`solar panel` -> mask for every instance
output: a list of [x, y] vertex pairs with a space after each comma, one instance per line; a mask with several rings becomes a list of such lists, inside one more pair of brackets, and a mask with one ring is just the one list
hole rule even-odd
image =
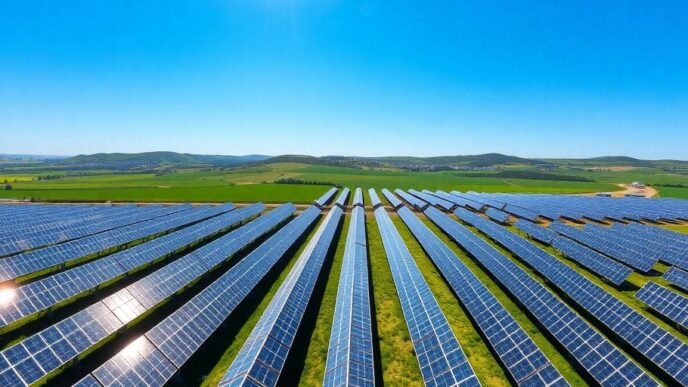
[[328, 204], [333, 198], [337, 191], [337, 187], [332, 187], [324, 194], [314, 202], [315, 205], [321, 208]]
[[663, 278], [670, 282], [674, 285], [684, 290], [684, 291], [688, 291], [688, 272], [682, 270], [675, 267], [672, 267], [664, 274]]
[[503, 224], [507, 223], [510, 216], [506, 213], [491, 207], [490, 207], [486, 210], [485, 214], [491, 219]]
[[359, 206], [364, 207], [364, 203], [362, 189], [359, 187], [355, 189], [354, 198], [353, 196], [352, 206], [355, 207], [355, 206]]
[[0, 329], [6, 330], [17, 326], [21, 320], [46, 310], [52, 310], [55, 306], [116, 279], [129, 272], [160, 259], [179, 252], [190, 244], [203, 240], [260, 213], [265, 207], [261, 204], [257, 204], [226, 213], [180, 230], [107, 256], [103, 258], [50, 276], [15, 289], [12, 300], [0, 305]]
[[329, 342], [323, 386], [375, 386], [372, 328], [366, 234], [364, 209], [360, 207], [354, 207], [348, 231], [340, 276], [333, 321]]
[[637, 298], [662, 315], [684, 328], [688, 328], [688, 298], [667, 289], [651, 281], [644, 285], [636, 294]]
[[450, 211], [455, 205], [452, 203], [434, 195], [434, 194], [425, 191], [421, 192], [414, 189], [409, 189], [408, 193], [426, 202], [439, 207], [445, 210]]
[[[394, 192], [416, 209], [422, 211], [430, 205], [425, 201], [420, 199], [400, 189], [395, 189]], [[394, 206], [396, 210], [399, 206]]]
[[123, 206], [108, 206], [86, 214], [89, 216], [74, 218], [68, 217], [63, 220], [51, 223], [47, 225], [39, 224], [31, 227], [8, 230], [2, 234], [2, 241], [0, 241], [0, 256], [12, 254], [26, 250], [30, 250], [87, 236], [124, 226], [189, 209], [189, 205], [178, 205], [170, 207], [155, 206], [145, 207]]
[[[315, 221], [320, 216], [320, 209], [315, 206], [311, 206], [286, 225], [197, 295], [131, 344], [142, 341], [151, 349], [140, 356], [140, 359], [124, 368], [117, 365], [128, 351], [127, 347], [92, 373], [104, 385], [112, 384], [162, 386], [192, 356], [196, 353], [203, 344], [247, 297]], [[147, 382], [145, 378], [150, 372], [158, 375], [153, 382]], [[169, 361], [162, 362], [155, 359], [165, 359]], [[122, 368], [126, 372], [119, 372]]]
[[688, 345], [618, 299], [590, 280], [527, 240], [494, 223], [474, 215], [465, 210], [458, 209], [456, 215], [477, 227], [481, 231], [512, 252], [541, 274], [620, 338], [664, 371], [678, 382], [684, 384], [688, 384]]
[[284, 205], [263, 216], [201, 247], [83, 310], [4, 350], [0, 354], [4, 362], [0, 362], [0, 375], [20, 381], [19, 385], [28, 385], [52, 376], [54, 372], [101, 343], [124, 326], [191, 284], [221, 263], [291, 216], [295, 210], [294, 205]]
[[446, 318], [402, 239], [384, 208], [375, 209], [376, 219], [402, 308], [404, 316], [412, 341], [423, 379], [426, 385], [449, 386], [449, 385], [476, 386], [480, 384]]
[[234, 208], [232, 204], [224, 206], [216, 207], [200, 207], [172, 214], [75, 240], [37, 250], [8, 257], [0, 260], [0, 282], [27, 277], [33, 273], [49, 271], [68, 263], [73, 263], [97, 257], [120, 246], [161, 235], [175, 230], [180, 227], [229, 211]]
[[[514, 296], [561, 345], [574, 360], [598, 383], [603, 386], [638, 385], [657, 385], [657, 383], [629, 358], [596, 330], [577, 313], [517, 265], [488, 243], [469, 230], [446, 215], [438, 212], [427, 212], [430, 219], [483, 266], [486, 270]], [[486, 220], [474, 214], [475, 219]]]
[[530, 237], [546, 244], [551, 244], [552, 240], [558, 237], [556, 233], [546, 228], [537, 225], [537, 224], [524, 220], [520, 219], [515, 222], [515, 226], [520, 230], [528, 234]]
[[398, 208], [404, 204], [393, 194], [387, 189], [383, 188], [381, 191], [383, 195], [388, 201], [391, 204], [394, 209]]
[[[398, 211], [401, 218], [441, 272], [443, 277], [464, 305], [515, 382], [520, 385], [568, 386], [567, 382], [522, 328], [496, 298], [442, 241], [410, 211], [405, 206]], [[435, 217], [441, 215], [440, 211], [429, 206], [424, 212]]]
[[658, 258], [652, 258], [639, 254], [632, 249], [613, 239], [608, 237], [604, 237], [594, 231], [580, 229], [558, 222], [552, 222], [550, 228], [558, 233], [576, 241], [613, 258], [634, 268], [642, 272], [649, 272], [657, 262]]
[[334, 204], [343, 209], [345, 209], [348, 197], [350, 192], [349, 188], [344, 188], [338, 197], [335, 202], [336, 203]]
[[219, 384], [223, 386], [242, 385], [275, 386], [278, 382], [290, 350], [294, 342], [297, 332], [306, 309], [343, 213], [339, 207], [333, 207], [320, 225], [275, 295]]
[[381, 201], [376, 192], [373, 188], [370, 188], [368, 191], [371, 202], [371, 206], [372, 205], [374, 209], [382, 205]]

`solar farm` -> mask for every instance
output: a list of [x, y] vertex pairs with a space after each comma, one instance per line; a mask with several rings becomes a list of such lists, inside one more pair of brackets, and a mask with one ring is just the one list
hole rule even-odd
[[580, 385], [623, 386], [688, 385], [688, 236], [671, 229], [688, 223], [688, 200], [543, 194], [485, 193], [414, 189], [323, 188], [323, 194], [310, 205], [246, 203], [236, 204], [0, 204], [0, 386], [40, 385], [119, 386], [203, 385], [240, 386], [310, 385], [339, 386], [421, 385], [434, 386], [557, 386]]

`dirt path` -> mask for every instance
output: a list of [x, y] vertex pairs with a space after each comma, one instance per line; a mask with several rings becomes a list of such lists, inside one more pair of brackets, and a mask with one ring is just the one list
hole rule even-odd
[[616, 185], [624, 189], [620, 191], [611, 192], [613, 197], [622, 197], [627, 194], [638, 194], [642, 195], [647, 198], [656, 196], [658, 192], [655, 188], [648, 186], [643, 187], [645, 188], [638, 188], [634, 187], [629, 184], [618, 184]]

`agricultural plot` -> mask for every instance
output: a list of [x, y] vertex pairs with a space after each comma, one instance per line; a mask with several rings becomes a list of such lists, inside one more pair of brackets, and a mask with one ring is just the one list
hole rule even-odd
[[[601, 386], [688, 384], [688, 235], [680, 232], [688, 222], [688, 202], [677, 199], [612, 198], [538, 194], [445, 191], [440, 183], [406, 190], [372, 183], [370, 189], [342, 189], [313, 185], [313, 191], [305, 206], [249, 204], [160, 205], [8, 204], [0, 206], [0, 386], [19, 386], [44, 384], [92, 386], [129, 385], [254, 385], [359, 386], [400, 385], [576, 386], [596, 383]], [[248, 168], [236, 178], [254, 181], [261, 172]], [[140, 176], [116, 184], [145, 185], [148, 177]], [[232, 187], [293, 187], [289, 184], [244, 184]], [[224, 176], [217, 174], [202, 188], [212, 190]], [[113, 176], [91, 183], [102, 188], [118, 178]], [[301, 166], [306, 174], [320, 171]]]

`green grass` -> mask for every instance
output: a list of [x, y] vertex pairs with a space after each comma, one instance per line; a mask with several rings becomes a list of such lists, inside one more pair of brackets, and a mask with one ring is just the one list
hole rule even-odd
[[314, 330], [311, 335], [308, 345], [307, 355], [305, 361], [304, 366], [299, 385], [312, 386], [317, 386], [322, 385], [325, 371], [330, 336], [333, 320], [340, 274], [343, 260], [344, 249], [346, 244], [346, 237], [351, 217], [345, 216], [342, 228], [335, 252], [331, 270], [327, 279], [326, 287], [323, 295]]
[[686, 234], [688, 234], [688, 225], [664, 225], [663, 228], [676, 232]]
[[460, 343], [470, 363], [482, 384], [488, 386], [509, 386], [510, 384], [502, 368], [492, 355], [485, 342], [472, 324], [469, 318], [450, 289], [432, 263], [401, 219], [393, 214], [392, 220], [414, 258], [418, 266]]
[[381, 378], [385, 385], [396, 386], [423, 386], [422, 378], [404, 318], [400, 303], [396, 292], [391, 272], [387, 261], [379, 231], [373, 213], [366, 213], [366, 222], [371, 268], [371, 279], [373, 283], [375, 314], [380, 352], [380, 365], [382, 372]]
[[688, 199], [688, 188], [663, 187], [657, 187], [660, 197], [671, 197], [675, 198]]
[[203, 381], [201, 385], [205, 387], [216, 386], [220, 381], [236, 356], [272, 299], [301, 254], [317, 229], [323, 218], [321, 217], [317, 225], [312, 229], [296, 252], [289, 260], [286, 264], [276, 280], [269, 286], [269, 289], [263, 298], [246, 320], [240, 322], [242, 325], [234, 337], [227, 339], [228, 347], [216, 364]]

